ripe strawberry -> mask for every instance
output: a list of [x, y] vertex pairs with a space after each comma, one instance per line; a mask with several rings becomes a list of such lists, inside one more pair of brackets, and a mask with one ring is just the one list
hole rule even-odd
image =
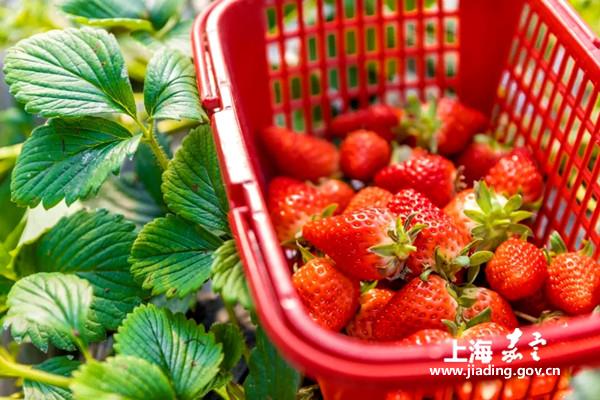
[[437, 102], [433, 101], [422, 105], [418, 100], [412, 99], [407, 106], [402, 125], [403, 134], [417, 137], [417, 145], [428, 149], [434, 153], [449, 155], [461, 152], [475, 134], [484, 130], [488, 122], [486, 117], [478, 111], [466, 106], [455, 99], [442, 97]]
[[463, 174], [465, 178], [465, 182], [468, 186], [472, 186], [474, 182], [483, 178], [502, 156], [506, 155], [510, 151], [508, 147], [498, 142], [488, 135], [483, 134], [479, 134], [474, 136], [473, 142], [467, 146], [458, 159], [456, 165], [463, 168]]
[[421, 224], [425, 226], [416, 237], [413, 243], [417, 250], [410, 254], [406, 263], [406, 272], [409, 278], [419, 275], [426, 268], [433, 268], [437, 265], [436, 252], [444, 259], [450, 262], [460, 255], [462, 250], [469, 242], [468, 238], [454, 225], [453, 221], [431, 202], [428, 198], [412, 189], [405, 189], [397, 193], [388, 205], [389, 210], [395, 215], [406, 221], [412, 215], [412, 223]]
[[360, 296], [360, 309], [358, 313], [349, 324], [346, 328], [348, 335], [366, 340], [373, 340], [373, 326], [379, 313], [394, 295], [393, 291], [389, 289], [374, 288], [367, 291]]
[[418, 331], [407, 337], [402, 341], [403, 344], [412, 345], [420, 345], [418, 346], [433, 344], [438, 344], [443, 343], [452, 339], [452, 335], [445, 330], [435, 329], [424, 329], [419, 331]]
[[388, 191], [375, 186], [370, 186], [361, 190], [353, 197], [344, 211], [344, 215], [361, 209], [370, 207], [385, 208], [394, 196]]
[[276, 177], [270, 183], [267, 202], [269, 211], [278, 239], [282, 242], [293, 240], [301, 230], [303, 225], [310, 220], [313, 216], [318, 215], [329, 205], [329, 200], [325, 197], [314, 187], [299, 181], [285, 177]]
[[285, 128], [272, 126], [263, 130], [260, 137], [269, 154], [278, 170], [279, 173], [301, 180], [310, 180], [315, 181], [322, 177], [327, 177], [332, 175], [338, 170], [339, 164], [339, 154], [337, 148], [331, 143], [323, 139], [296, 133]]
[[522, 202], [521, 195], [514, 195], [509, 199], [489, 189], [484, 182], [478, 182], [473, 189], [467, 189], [461, 192], [444, 208], [444, 212], [451, 217], [457, 227], [472, 240], [479, 239], [478, 250], [493, 250], [513, 234], [525, 235], [530, 233], [530, 228], [520, 222], [532, 216], [531, 212], [520, 209]]
[[517, 194], [521, 194], [525, 203], [533, 203], [541, 197], [543, 188], [543, 178], [541, 173], [537, 167], [530, 152], [524, 148], [517, 148], [510, 153], [504, 156], [490, 169], [485, 177], [485, 182], [497, 192], [509, 196]]
[[338, 268], [351, 277], [362, 280], [377, 280], [393, 276], [402, 268], [403, 262], [414, 249], [412, 242], [418, 231], [419, 225], [407, 231], [402, 225], [402, 220], [393, 216], [390, 212], [384, 209], [372, 208], [367, 208], [355, 212], [312, 221], [307, 223], [303, 229], [303, 237], [334, 260]]
[[412, 154], [409, 159], [403, 162], [391, 165], [380, 170], [375, 177], [375, 184], [393, 193], [395, 193], [403, 189], [412, 188], [424, 194], [438, 207], [444, 207], [454, 197], [456, 188], [459, 181], [459, 177], [453, 164], [448, 160], [441, 156], [427, 153], [421, 151], [417, 151]]
[[540, 316], [543, 312], [551, 310], [553, 307], [549, 303], [546, 298], [544, 287], [543, 287], [530, 296], [514, 303], [514, 309], [526, 314], [536, 316]]
[[325, 258], [312, 258], [292, 275], [292, 282], [309, 314], [318, 324], [329, 330], [338, 331], [342, 329], [353, 316], [358, 306], [358, 300], [360, 291], [358, 281], [351, 280], [336, 269], [331, 261]]
[[322, 179], [317, 187], [318, 191], [326, 198], [328, 204], [338, 204], [334, 214], [339, 214], [343, 212], [355, 194], [353, 189], [349, 185], [342, 181], [337, 179]]
[[600, 303], [600, 264], [593, 259], [588, 253], [589, 247], [587, 246], [579, 252], [568, 252], [564, 243], [557, 233], [553, 233], [551, 237], [551, 244], [554, 255], [548, 267], [548, 277], [545, 289], [547, 298], [552, 305], [565, 312], [572, 315], [579, 315], [589, 313]]
[[349, 178], [364, 181], [369, 181], [379, 170], [388, 165], [390, 157], [391, 149], [389, 143], [374, 132], [365, 130], [359, 130], [351, 133], [345, 138], [340, 147], [340, 163], [342, 172]]
[[467, 329], [462, 333], [461, 338], [470, 340], [483, 339], [501, 335], [504, 336], [510, 332], [507, 328], [502, 325], [492, 322], [484, 322], [476, 325]]
[[446, 330], [443, 320], [455, 320], [456, 316], [457, 303], [448, 290], [448, 283], [438, 275], [431, 274], [424, 280], [419, 277], [415, 278], [397, 292], [380, 313], [375, 325], [374, 335], [378, 340], [391, 341], [401, 339], [423, 329], [435, 329]]
[[542, 250], [522, 239], [513, 237], [501, 244], [496, 250], [493, 257], [488, 263], [486, 269], [486, 276], [490, 287], [509, 300], [513, 301], [525, 298], [532, 295], [542, 287], [545, 281], [547, 273], [547, 263], [546, 258]]
[[390, 142], [396, 135], [402, 116], [402, 111], [390, 106], [380, 104], [378, 105], [373, 105], [367, 108], [339, 115], [333, 119], [330, 126], [329, 133], [334, 136], [343, 137], [349, 133], [361, 129], [365, 129], [376, 132], [380, 136]]
[[475, 299], [474, 303], [464, 310], [462, 314], [463, 319], [470, 320], [478, 315], [488, 308], [490, 309], [490, 313], [489, 322], [493, 322], [501, 325], [510, 330], [515, 329], [518, 325], [516, 317], [509, 303], [497, 293], [489, 289], [480, 287], [463, 290], [462, 296], [468, 296]]

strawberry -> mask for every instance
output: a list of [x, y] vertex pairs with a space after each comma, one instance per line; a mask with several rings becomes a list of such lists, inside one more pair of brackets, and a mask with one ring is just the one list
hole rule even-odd
[[469, 306], [463, 310], [462, 315], [463, 319], [470, 320], [483, 312], [488, 308], [490, 309], [489, 322], [493, 322], [501, 325], [511, 330], [515, 329], [518, 325], [516, 317], [509, 303], [497, 293], [489, 289], [481, 287], [474, 288], [463, 289], [461, 298], [470, 298], [475, 300]]
[[517, 148], [508, 154], [502, 157], [488, 172], [484, 179], [487, 184], [495, 189], [496, 192], [509, 196], [521, 193], [524, 203], [534, 203], [541, 197], [543, 188], [543, 178], [530, 152], [524, 148]]
[[457, 303], [448, 290], [448, 283], [438, 275], [430, 274], [424, 279], [417, 277], [413, 279], [406, 285], [398, 291], [380, 313], [375, 324], [374, 334], [378, 340], [391, 341], [401, 339], [423, 329], [436, 329], [445, 330], [445, 326], [442, 320], [455, 320], [456, 316]]
[[486, 117], [478, 111], [466, 106], [456, 99], [442, 97], [438, 100], [423, 104], [416, 99], [409, 100], [402, 123], [402, 134], [416, 137], [418, 146], [428, 148], [431, 152], [446, 155], [454, 154], [463, 150], [475, 134], [484, 130], [488, 122]]
[[454, 197], [457, 185], [460, 180], [454, 165], [448, 160], [442, 156], [431, 154], [421, 151], [417, 151], [412, 154], [408, 160], [385, 167], [376, 174], [375, 179], [375, 185], [394, 193], [404, 189], [412, 188], [424, 194], [438, 207], [444, 207]]
[[494, 322], [485, 322], [476, 325], [465, 330], [460, 337], [464, 339], [472, 340], [483, 339], [501, 335], [504, 336], [511, 332], [504, 326]]
[[339, 163], [339, 154], [337, 148], [331, 143], [323, 139], [296, 133], [285, 128], [271, 126], [262, 131], [260, 137], [279, 173], [300, 180], [310, 180], [315, 181], [322, 177], [328, 177], [338, 171]]
[[578, 315], [589, 313], [600, 303], [600, 264], [591, 257], [591, 248], [588, 244], [579, 252], [569, 252], [559, 235], [555, 232], [551, 236], [551, 249], [553, 257], [548, 267], [548, 277], [545, 288], [546, 296], [550, 303], [567, 314]]
[[370, 207], [385, 208], [394, 196], [388, 191], [375, 186], [371, 186], [363, 189], [353, 196], [350, 202], [344, 211], [345, 215], [361, 209]]
[[452, 340], [452, 335], [445, 330], [435, 329], [424, 329], [419, 331], [418, 331], [407, 337], [402, 341], [403, 344], [412, 345], [420, 345], [418, 346], [433, 344], [439, 344]]
[[374, 132], [365, 130], [359, 130], [351, 133], [343, 140], [340, 149], [340, 163], [342, 172], [349, 178], [364, 181], [369, 181], [379, 170], [388, 165], [390, 157], [391, 149], [389, 143]]
[[402, 219], [394, 217], [387, 209], [368, 208], [354, 212], [308, 222], [303, 229], [303, 236], [309, 242], [332, 258], [340, 269], [349, 276], [362, 280], [377, 280], [396, 275], [402, 268], [404, 261], [414, 249], [412, 242], [421, 226], [415, 225], [409, 230], [402, 226]]
[[367, 291], [360, 296], [360, 309], [357, 315], [352, 320], [346, 328], [348, 335], [365, 340], [373, 340], [373, 326], [379, 313], [394, 295], [393, 291], [389, 289], [374, 288]]
[[463, 235], [450, 218], [446, 215], [426, 197], [412, 189], [405, 189], [397, 193], [388, 205], [389, 210], [394, 214], [404, 220], [412, 216], [412, 223], [425, 225], [413, 242], [416, 250], [410, 254], [406, 263], [406, 272], [409, 278], [419, 275], [427, 268], [434, 268], [437, 264], [437, 258], [441, 257], [450, 262], [459, 256], [462, 250], [468, 243], [468, 238]]
[[339, 214], [343, 212], [355, 194], [353, 189], [349, 185], [342, 181], [337, 179], [322, 179], [317, 187], [318, 191], [326, 198], [328, 204], [335, 204], [337, 205], [335, 213]]
[[514, 303], [514, 309], [527, 314], [537, 316], [541, 315], [543, 312], [548, 311], [552, 309], [552, 307], [547, 300], [545, 295], [544, 286], [542, 288], [526, 298], [525, 298]]
[[285, 242], [294, 240], [304, 224], [323, 211], [329, 204], [329, 200], [324, 196], [314, 187], [299, 181], [285, 177], [276, 177], [271, 181], [268, 192], [267, 200], [269, 212], [278, 238], [281, 242]]
[[349, 133], [361, 129], [365, 129], [376, 132], [380, 136], [390, 142], [396, 135], [402, 116], [402, 111], [391, 106], [381, 105], [373, 105], [367, 108], [339, 115], [332, 120], [329, 131], [330, 135], [343, 137]]
[[508, 147], [498, 142], [488, 135], [483, 134], [479, 134], [474, 136], [473, 142], [466, 147], [457, 160], [456, 165], [463, 169], [463, 174], [465, 178], [465, 182], [468, 186], [472, 186], [474, 181], [482, 179], [501, 157], [505, 155], [510, 151]]
[[498, 194], [488, 188], [485, 182], [478, 182], [473, 189], [467, 189], [461, 192], [444, 208], [444, 212], [451, 217], [457, 227], [472, 240], [479, 239], [478, 249], [485, 250], [493, 250], [513, 234], [523, 235], [530, 234], [530, 228], [520, 222], [531, 217], [532, 213], [521, 209], [522, 203], [521, 196], [517, 194], [508, 199], [502, 195]]
[[546, 258], [542, 250], [522, 239], [513, 237], [501, 244], [496, 250], [493, 257], [488, 263], [486, 269], [486, 277], [491, 288], [509, 300], [513, 301], [525, 298], [532, 295], [542, 287], [545, 281], [547, 273], [547, 263]]
[[331, 261], [325, 258], [312, 258], [294, 273], [292, 277], [292, 282], [309, 314], [313, 320], [323, 327], [333, 331], [340, 331], [353, 316], [357, 308], [360, 290], [358, 281], [352, 280], [337, 270]]

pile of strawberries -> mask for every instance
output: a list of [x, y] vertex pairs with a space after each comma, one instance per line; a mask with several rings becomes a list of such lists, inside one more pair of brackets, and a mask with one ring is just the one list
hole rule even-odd
[[569, 252], [558, 235], [552, 235], [550, 249], [540, 249], [528, 241], [531, 231], [527, 224], [541, 200], [544, 182], [542, 173], [527, 148], [512, 148], [496, 142], [488, 135], [475, 135], [486, 130], [488, 123], [485, 116], [450, 97], [426, 103], [411, 100], [403, 110], [380, 105], [338, 116], [332, 122], [326, 138], [307, 136], [279, 127], [269, 127], [261, 132], [260, 139], [280, 176], [272, 178], [268, 191], [268, 206], [276, 232], [294, 269], [293, 283], [309, 315], [324, 328], [368, 341], [394, 341], [406, 344], [438, 343], [453, 337], [472, 339], [508, 333], [519, 325], [519, 319], [529, 322], [567, 324], [568, 316], [590, 314], [600, 303], [600, 265], [591, 257], [589, 245], [576, 252]]

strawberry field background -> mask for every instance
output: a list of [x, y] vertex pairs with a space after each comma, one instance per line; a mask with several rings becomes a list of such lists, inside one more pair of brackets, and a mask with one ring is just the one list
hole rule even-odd
[[[187, 399], [210, 398], [237, 399], [318, 399], [318, 388], [285, 363], [258, 326], [226, 216], [227, 203], [206, 115], [199, 105], [189, 39], [192, 19], [207, 5], [207, 1], [163, 0], [25, 0], [0, 2], [0, 59], [4, 68], [0, 88], [0, 314], [4, 328], [0, 358], [0, 399]], [[574, 379], [574, 398], [594, 398], [600, 377], [591, 370]], [[600, 29], [600, 7], [587, 0], [571, 0], [593, 28]]]

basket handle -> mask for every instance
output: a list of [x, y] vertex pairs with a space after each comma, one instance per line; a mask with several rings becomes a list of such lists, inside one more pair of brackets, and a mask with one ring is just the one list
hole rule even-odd
[[207, 37], [209, 33], [206, 29], [208, 18], [210, 14], [210, 10], [220, 2], [216, 1], [210, 5], [208, 9], [196, 18], [192, 32], [192, 43], [194, 58], [198, 61], [195, 63], [196, 69], [200, 96], [203, 106], [210, 115], [221, 107], [221, 101], [214, 74], [211, 54]]

